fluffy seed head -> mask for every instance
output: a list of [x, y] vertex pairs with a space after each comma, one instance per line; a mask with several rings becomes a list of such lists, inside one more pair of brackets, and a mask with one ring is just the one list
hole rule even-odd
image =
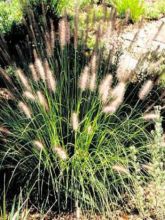
[[35, 96], [29, 91], [25, 91], [23, 94], [24, 97], [32, 101], [35, 101]]
[[30, 86], [27, 78], [21, 69], [17, 69], [16, 72], [21, 82], [25, 89], [31, 91], [31, 87]]
[[89, 88], [91, 92], [95, 91], [96, 87], [96, 83], [97, 79], [96, 73], [93, 73], [90, 77]]
[[150, 120], [157, 120], [159, 117], [156, 113], [152, 112], [148, 113], [147, 113], [143, 115], [143, 119], [147, 121]]
[[68, 156], [65, 150], [63, 149], [61, 148], [63, 147], [55, 147], [54, 150], [56, 152], [60, 159], [61, 157], [62, 160], [66, 160], [68, 157]]
[[123, 166], [121, 165], [116, 165], [112, 166], [112, 168], [113, 170], [119, 172], [117, 173], [126, 174], [128, 175], [129, 174], [129, 170]]
[[117, 76], [116, 74], [117, 79], [121, 82], [125, 82], [129, 80], [130, 78], [131, 80], [131, 77], [138, 63], [138, 60], [134, 59], [130, 54], [123, 54], [120, 58], [119, 65], [117, 71]]
[[0, 133], [7, 135], [10, 135], [11, 133], [8, 129], [2, 126], [0, 126]]
[[50, 68], [47, 59], [44, 64], [45, 64], [46, 75], [46, 79], [48, 87], [51, 92], [55, 92], [56, 88], [56, 83], [55, 79], [53, 75], [53, 73]]
[[90, 66], [91, 64], [91, 72], [92, 74], [96, 74], [97, 64], [97, 58], [96, 54], [94, 54], [91, 59]]
[[153, 81], [151, 80], [147, 80], [143, 85], [139, 92], [139, 98], [140, 100], [144, 100], [148, 94], [149, 94], [152, 89], [154, 85]]
[[70, 28], [69, 23], [66, 18], [62, 18], [59, 23], [59, 29], [60, 41], [60, 45], [62, 49], [63, 49], [66, 44], [70, 42]]
[[42, 62], [40, 58], [36, 58], [35, 61], [35, 66], [38, 73], [39, 77], [40, 78], [45, 82], [46, 79], [45, 72]]
[[14, 100], [15, 99], [13, 94], [7, 89], [3, 88], [3, 90], [1, 87], [0, 92], [0, 99], [10, 100]]
[[89, 77], [90, 77], [89, 72], [89, 67], [87, 66], [85, 66], [80, 76], [79, 82], [79, 86], [82, 91], [85, 91], [87, 89], [88, 85]]
[[30, 64], [29, 66], [30, 72], [31, 70], [32, 77], [35, 82], [38, 82], [39, 81], [39, 77], [36, 70], [34, 65], [32, 64]]
[[119, 82], [113, 90], [112, 89], [111, 95], [113, 99], [117, 99], [115, 98], [123, 100], [125, 94], [126, 88], [126, 84], [122, 82]]
[[104, 79], [102, 81], [99, 87], [99, 95], [103, 104], [106, 104], [108, 102], [109, 94], [110, 96], [110, 91], [112, 83], [112, 80], [113, 78], [111, 74], [107, 74], [109, 75], [106, 75]]
[[78, 130], [79, 126], [78, 114], [75, 112], [73, 112], [71, 118], [71, 122], [73, 130], [76, 131]]
[[42, 93], [41, 91], [37, 91], [37, 94], [38, 100], [41, 105], [42, 107], [43, 105], [43, 107], [47, 112], [49, 109], [48, 104], [46, 99]]
[[38, 147], [36, 148], [40, 150], [44, 149], [44, 147], [42, 143], [40, 141], [36, 140], [32, 143], [36, 146], [34, 147]]
[[28, 119], [30, 119], [32, 114], [31, 111], [28, 106], [24, 103], [20, 101], [18, 104], [19, 109], [25, 114]]

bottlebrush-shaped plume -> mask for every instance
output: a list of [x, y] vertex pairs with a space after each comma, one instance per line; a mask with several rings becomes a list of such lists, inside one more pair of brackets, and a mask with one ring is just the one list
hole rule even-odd
[[113, 78], [111, 74], [106, 75], [105, 77], [100, 84], [99, 89], [99, 95], [103, 104], [106, 104], [108, 101], [110, 97], [110, 92]]
[[36, 99], [36, 98], [33, 94], [33, 93], [29, 91], [25, 91], [23, 94], [24, 97], [32, 101], [35, 101]]
[[115, 165], [111, 167], [113, 168], [112, 169], [115, 171], [116, 171], [121, 174], [125, 174], [129, 175], [129, 170], [123, 166], [121, 165]]
[[144, 100], [146, 97], [151, 91], [154, 85], [153, 81], [151, 80], [147, 80], [143, 85], [139, 92], [139, 99]]
[[31, 91], [31, 88], [27, 78], [21, 69], [17, 69], [16, 72], [22, 84], [25, 89]]
[[68, 22], [66, 17], [65, 17], [61, 19], [59, 23], [59, 29], [60, 45], [62, 49], [66, 46], [66, 43], [67, 45], [70, 41], [70, 27], [69, 22]]
[[138, 63], [138, 60], [133, 58], [130, 54], [123, 54], [120, 58], [119, 65], [118, 67], [116, 76], [119, 81], [122, 82], [126, 82], [131, 79], [132, 75], [133, 74]]
[[39, 150], [43, 150], [44, 148], [43, 144], [39, 141], [38, 140], [34, 140], [36, 141], [33, 141], [34, 146]]
[[36, 82], [40, 81], [39, 80], [39, 77], [35, 67], [34, 64], [30, 63], [32, 64], [29, 64], [29, 68], [31, 72], [33, 80]]
[[41, 59], [37, 57], [35, 60], [35, 65], [39, 78], [43, 80], [44, 83], [46, 80], [46, 76], [43, 64]]
[[68, 156], [66, 152], [63, 148], [58, 146], [59, 147], [54, 147], [54, 150], [60, 159], [61, 158], [62, 160], [66, 160], [68, 157]]
[[44, 63], [45, 67], [46, 75], [46, 79], [48, 87], [48, 88], [51, 92], [55, 92], [56, 88], [56, 83], [55, 79], [53, 75], [53, 73], [50, 68], [49, 65], [48, 61], [46, 59]]
[[79, 88], [83, 91], [85, 91], [88, 87], [89, 80], [90, 74], [90, 68], [86, 65], [81, 73], [79, 80]]
[[27, 106], [28, 105], [22, 102], [19, 102], [18, 105], [19, 109], [25, 114], [28, 119], [31, 119], [32, 114], [30, 108]]
[[43, 95], [41, 91], [37, 91], [37, 94], [38, 100], [42, 107], [47, 111], [49, 110], [48, 104], [46, 99], [44, 95]]
[[73, 112], [71, 117], [71, 121], [72, 127], [74, 131], [77, 131], [79, 127], [79, 123], [78, 114], [75, 112]]

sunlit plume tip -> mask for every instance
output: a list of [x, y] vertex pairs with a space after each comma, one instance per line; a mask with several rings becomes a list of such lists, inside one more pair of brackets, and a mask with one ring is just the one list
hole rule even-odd
[[36, 148], [40, 150], [44, 149], [44, 147], [42, 143], [40, 141], [36, 140], [34, 142], [33, 140], [33, 145], [34, 143], [35, 147], [38, 147]]
[[35, 101], [36, 99], [32, 92], [28, 91], [25, 91], [23, 94], [24, 97], [32, 101]]
[[49, 110], [48, 104], [46, 99], [44, 95], [43, 95], [41, 91], [37, 91], [37, 94], [38, 100], [42, 107], [47, 111]]
[[99, 89], [99, 95], [103, 104], [106, 104], [108, 101], [110, 97], [110, 91], [112, 83], [113, 78], [111, 74], [106, 75], [105, 77], [100, 84]]
[[47, 84], [50, 91], [55, 92], [56, 88], [56, 83], [53, 73], [50, 68], [47, 59], [44, 64], [45, 64], [46, 78]]
[[144, 100], [146, 97], [151, 91], [154, 85], [153, 81], [151, 80], [147, 80], [143, 85], [139, 92], [139, 99]]
[[26, 117], [30, 119], [32, 114], [30, 109], [25, 103], [21, 102], [19, 102], [18, 105], [19, 109], [26, 115]]
[[147, 121], [152, 120], [157, 120], [159, 118], [159, 114], [158, 116], [155, 112], [149, 112], [151, 113], [146, 113], [143, 115], [143, 119]]
[[129, 174], [129, 170], [123, 166], [121, 165], [115, 165], [111, 167], [113, 168], [112, 169], [115, 171], [118, 171], [116, 172], [123, 174], [121, 173], [126, 174], [128, 175]]
[[56, 152], [60, 159], [61, 158], [62, 160], [66, 160], [68, 157], [68, 156], [66, 152], [63, 148], [58, 146], [59, 147], [54, 147], [54, 151]]
[[79, 125], [78, 114], [75, 112], [73, 112], [71, 118], [72, 127], [74, 131], [77, 131], [79, 127]]
[[122, 82], [127, 82], [130, 78], [131, 80], [131, 77], [136, 68], [137, 64], [138, 64], [138, 60], [133, 58], [131, 55], [127, 54], [123, 54], [120, 58], [119, 65], [118, 67], [116, 76], [119, 81]]
[[31, 91], [31, 87], [30, 86], [27, 78], [23, 72], [19, 67], [16, 71], [17, 74], [22, 84], [25, 89]]
[[80, 76], [79, 82], [79, 86], [82, 91], [85, 91], [87, 89], [89, 80], [89, 75], [90, 77], [89, 72], [90, 70], [88, 66], [86, 65], [83, 70]]

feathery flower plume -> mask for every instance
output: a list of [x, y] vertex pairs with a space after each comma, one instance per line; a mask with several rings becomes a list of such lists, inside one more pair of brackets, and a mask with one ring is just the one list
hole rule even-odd
[[29, 91], [25, 91], [23, 94], [24, 97], [32, 101], [35, 101], [35, 96]]
[[143, 85], [139, 92], [139, 99], [144, 100], [148, 94], [149, 94], [152, 89], [154, 85], [153, 81], [151, 80], [147, 80]]
[[91, 67], [91, 72], [92, 74], [96, 74], [97, 68], [97, 58], [96, 54], [94, 54], [91, 59], [90, 63]]
[[148, 113], [146, 113], [143, 115], [143, 119], [147, 121], [150, 120], [155, 120], [159, 118], [159, 117], [156, 113], [152, 112]]
[[40, 150], [44, 149], [44, 147], [42, 143], [40, 141], [36, 140], [32, 142], [34, 143], [33, 144]]
[[111, 95], [113, 99], [117, 99], [116, 98], [122, 101], [123, 101], [126, 89], [126, 84], [123, 82], [119, 82], [113, 90], [112, 89]]
[[3, 88], [3, 90], [1, 87], [0, 94], [0, 99], [10, 100], [14, 100], [14, 95], [7, 89]]
[[65, 45], [70, 42], [70, 29], [69, 22], [68, 22], [66, 17], [64, 18], [62, 18], [59, 23], [59, 30], [60, 40], [60, 44], [61, 48], [64, 48]]
[[18, 104], [19, 109], [23, 112], [24, 112], [24, 113], [28, 119], [30, 119], [32, 114], [31, 111], [28, 106], [24, 103], [20, 101]]
[[53, 54], [53, 52], [55, 44], [55, 31], [53, 21], [51, 18], [50, 22], [51, 28], [50, 32], [51, 44], [51, 54]]
[[79, 127], [79, 123], [78, 116], [76, 112], [73, 112], [71, 118], [72, 127], [74, 131], [77, 131]]
[[45, 72], [41, 59], [37, 57], [35, 60], [35, 66], [37, 71], [40, 78], [45, 82], [46, 79]]
[[2, 126], [0, 126], [0, 133], [7, 135], [10, 135], [11, 133], [8, 129]]
[[96, 73], [93, 73], [90, 77], [89, 88], [92, 93], [96, 88], [96, 84], [97, 78]]
[[27, 78], [21, 69], [17, 69], [16, 72], [23, 85], [25, 89], [31, 91], [31, 87], [30, 86]]
[[32, 77], [35, 82], [38, 82], [39, 81], [39, 77], [36, 70], [34, 65], [31, 63], [29, 66], [30, 72], [31, 70]]
[[112, 166], [112, 169], [118, 172], [119, 173], [121, 173], [129, 175], [129, 170], [123, 166], [121, 165], [116, 165]]
[[108, 102], [109, 94], [110, 96], [110, 91], [112, 83], [112, 80], [113, 78], [111, 74], [107, 74], [109, 75], [106, 75], [104, 79], [102, 81], [99, 87], [99, 95], [103, 104], [106, 104]]
[[82, 91], [85, 91], [86, 90], [88, 86], [89, 76], [89, 67], [86, 65], [83, 70], [80, 76], [79, 82], [79, 86]]
[[134, 59], [130, 54], [123, 54], [120, 58], [119, 65], [117, 71], [117, 76], [116, 74], [117, 79], [121, 82], [125, 82], [129, 80], [130, 79], [131, 79], [133, 73], [138, 63], [138, 60]]
[[43, 107], [47, 112], [49, 109], [48, 104], [46, 99], [42, 93], [41, 91], [37, 91], [37, 95], [39, 102]]
[[126, 88], [126, 84], [122, 82], [119, 82], [116, 87], [112, 90], [111, 95], [113, 99], [109, 104], [109, 105], [104, 107], [103, 110], [104, 113], [112, 113], [112, 114], [116, 112], [119, 107], [122, 103], [124, 99], [124, 96]]
[[56, 88], [56, 82], [52, 72], [50, 68], [47, 60], [44, 62], [45, 66], [46, 75], [46, 79], [48, 86], [49, 90], [53, 92], [55, 92]]
[[66, 160], [68, 157], [68, 156], [65, 150], [63, 149], [61, 148], [63, 147], [55, 147], [54, 150], [56, 152], [60, 159], [61, 157], [62, 160]]

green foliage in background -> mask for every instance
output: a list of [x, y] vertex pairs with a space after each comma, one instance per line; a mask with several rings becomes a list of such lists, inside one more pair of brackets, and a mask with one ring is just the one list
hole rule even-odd
[[22, 19], [23, 15], [22, 8], [20, 3], [19, 0], [14, 0], [10, 2], [8, 2], [0, 1], [0, 31], [1, 33], [5, 33], [11, 30], [11, 25], [12, 27], [13, 23], [20, 23]]
[[129, 15], [131, 20], [134, 22], [138, 21], [144, 14], [144, 8], [143, 1], [139, 0], [110, 0], [110, 1], [116, 8], [118, 13], [121, 17], [125, 17], [128, 12]]

